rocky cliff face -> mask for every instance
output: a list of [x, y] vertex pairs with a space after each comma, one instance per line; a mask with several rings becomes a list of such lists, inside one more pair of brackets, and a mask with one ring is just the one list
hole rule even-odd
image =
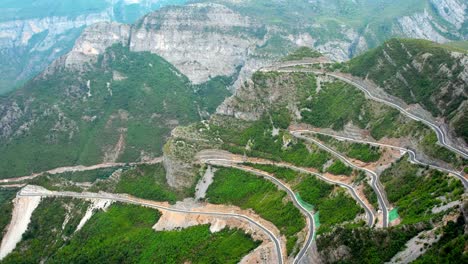
[[432, 10], [428, 8], [422, 12], [414, 14], [410, 16], [405, 16], [398, 19], [398, 22], [394, 29], [394, 34], [405, 36], [412, 38], [417, 38], [426, 39], [442, 43], [450, 41], [450, 39], [457, 38], [465, 39], [468, 37], [462, 28], [468, 17], [467, 6], [463, 1], [455, 0], [431, 0], [430, 3]]
[[[284, 55], [287, 51], [299, 46], [313, 47], [334, 60], [343, 61], [379, 44], [387, 38], [393, 36], [400, 36], [429, 39], [440, 42], [468, 38], [466, 28], [467, 6], [462, 0], [427, 0], [426, 7], [412, 13], [395, 17], [390, 24], [387, 20], [377, 21], [372, 20], [362, 25], [348, 24], [349, 15], [337, 1], [311, 1], [283, 7], [281, 1], [272, 2], [275, 5], [258, 11], [259, 6], [249, 1], [207, 0], [202, 3], [181, 7], [173, 7], [148, 15], [132, 28], [130, 48], [135, 51], [149, 51], [159, 54], [172, 63], [195, 83], [200, 83], [212, 77], [222, 75], [232, 75], [237, 72], [240, 66], [245, 66], [240, 71], [241, 78], [236, 87], [255, 70]], [[185, 0], [109, 0], [107, 6], [94, 12], [69, 17], [65, 16], [50, 16], [0, 22], [0, 60], [6, 63], [0, 63], [0, 70], [4, 73], [0, 83], [0, 93], [10, 89], [44, 68], [55, 59], [69, 51], [83, 28], [97, 22], [108, 21], [132, 21], [126, 11], [127, 6], [136, 6], [141, 13], [169, 4], [182, 4]], [[366, 1], [347, 4], [347, 8], [365, 16], [360, 10], [370, 5]], [[321, 16], [343, 16], [343, 23], [337, 24], [321, 19]], [[286, 9], [282, 14], [271, 17], [271, 8]], [[218, 2], [224, 5], [214, 4], [210, 2]]]
[[[3, 74], [0, 78], [0, 94], [10, 90], [44, 69], [53, 61], [70, 50], [83, 29], [95, 23], [106, 21], [132, 22], [142, 15], [169, 4], [182, 4], [186, 0], [106, 0], [100, 8], [89, 7], [82, 10], [74, 10], [71, 2], [60, 5], [61, 11], [52, 10], [56, 6], [52, 1], [48, 4], [44, 0], [39, 4], [31, 2], [24, 8], [24, 1], [19, 4], [22, 8], [4, 7], [0, 2], [0, 12], [8, 14], [12, 19], [0, 19], [0, 70]], [[67, 5], [71, 6], [68, 15], [66, 10], [61, 10]], [[15, 11], [20, 19], [15, 19], [15, 15]], [[37, 10], [23, 10], [28, 8]], [[28, 17], [25, 13], [31, 13]]]
[[190, 6], [169, 9], [151, 14], [145, 17], [133, 28], [130, 45], [131, 51], [148, 51], [158, 54], [166, 59], [174, 65], [194, 83], [198, 84], [206, 81], [215, 76], [228, 76], [233, 75], [238, 67], [243, 65], [252, 49], [261, 42], [266, 32], [264, 28], [247, 17], [241, 15], [221, 5], [211, 4], [195, 4]]

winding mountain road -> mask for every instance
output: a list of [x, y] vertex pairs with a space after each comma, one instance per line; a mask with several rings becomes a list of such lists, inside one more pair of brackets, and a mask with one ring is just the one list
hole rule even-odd
[[59, 197], [68, 197], [82, 199], [103, 199], [149, 207], [151, 208], [173, 212], [189, 214], [206, 215], [218, 217], [228, 217], [242, 219], [256, 226], [265, 232], [275, 244], [279, 264], [283, 264], [284, 260], [280, 240], [275, 237], [274, 233], [264, 226], [247, 216], [239, 214], [233, 213], [211, 212], [193, 211], [162, 206], [141, 199], [129, 197], [125, 197], [121, 195], [112, 194], [90, 193], [57, 192], [43, 191], [28, 191], [24, 188], [16, 195], [22, 196]]
[[[368, 222], [368, 226], [372, 227], [375, 221], [375, 217], [374, 213], [361, 198], [357, 193], [354, 188], [350, 185], [342, 182], [336, 181], [329, 179], [318, 173], [313, 172], [304, 168], [298, 167], [290, 164], [279, 162], [274, 162], [264, 161], [266, 162], [259, 161], [255, 161], [249, 160], [250, 163], [261, 164], [267, 164], [290, 169], [307, 174], [313, 175], [317, 177], [322, 180], [331, 184], [335, 184], [347, 189], [351, 194], [354, 199], [358, 202], [365, 211]], [[223, 154], [216, 150], [206, 150], [203, 154], [199, 155], [198, 159], [202, 162], [210, 161], [220, 161], [236, 163], [243, 163], [246, 161], [242, 159], [236, 159], [232, 157], [220, 158], [220, 156], [226, 156], [227, 152], [221, 151], [225, 153]]]
[[17, 177], [13, 178], [0, 179], [0, 184], [5, 183], [10, 183], [24, 181], [33, 179], [42, 175], [46, 173], [54, 175], [54, 174], [58, 174], [68, 172], [80, 172], [93, 170], [109, 168], [118, 167], [140, 165], [149, 165], [154, 164], [161, 163], [163, 158], [162, 157], [158, 157], [148, 161], [141, 162], [121, 163], [103, 163], [92, 165], [86, 166], [82, 165], [70, 166], [60, 167], [41, 172], [36, 173], [26, 176]]
[[372, 100], [380, 102], [389, 106], [395, 108], [408, 117], [412, 119], [423, 123], [431, 128], [437, 135], [438, 141], [441, 145], [454, 152], [466, 159], [468, 159], [468, 152], [465, 148], [460, 149], [456, 146], [452, 146], [447, 139], [448, 137], [442, 129], [436, 124], [430, 121], [420, 117], [416, 116], [397, 104], [376, 96], [371, 93], [364, 85], [360, 84], [349, 78], [339, 75], [332, 73], [326, 73], [326, 75], [331, 76], [354, 86], [364, 92], [368, 98], [372, 99]]
[[374, 191], [377, 195], [379, 205], [382, 210], [383, 214], [383, 219], [382, 224], [384, 228], [388, 226], [388, 209], [389, 205], [383, 191], [380, 188], [379, 183], [379, 178], [377, 174], [373, 171], [366, 168], [359, 167], [350, 161], [340, 153], [326, 146], [320, 142], [312, 138], [307, 137], [302, 134], [309, 131], [305, 130], [297, 130], [295, 131], [290, 131], [291, 134], [296, 137], [313, 143], [318, 146], [322, 149], [328, 152], [337, 157], [351, 167], [360, 170], [364, 171], [368, 173], [372, 176], [371, 186]]
[[341, 140], [345, 140], [358, 143], [367, 144], [375, 146], [386, 147], [396, 149], [409, 154], [411, 162], [424, 166], [425, 166], [451, 174], [455, 176], [461, 180], [464, 187], [466, 191], [468, 188], [468, 181], [461, 172], [459, 172], [434, 165], [425, 163], [417, 159], [415, 151], [411, 149], [392, 145], [386, 144], [370, 141], [362, 140], [341, 136], [339, 136], [327, 133], [319, 132], [311, 130], [300, 130], [308, 133], [319, 134], [332, 137]]
[[261, 177], [265, 178], [269, 180], [278, 186], [282, 189], [286, 191], [291, 198], [295, 206], [302, 211], [303, 214], [307, 217], [309, 226], [309, 231], [304, 245], [300, 251], [296, 256], [293, 263], [298, 263], [304, 257], [311, 245], [315, 236], [315, 222], [313, 214], [302, 205], [298, 200], [296, 196], [292, 190], [278, 179], [269, 175], [268, 173], [243, 166], [236, 165], [230, 161], [211, 159], [213, 160], [206, 160], [206, 163], [212, 165], [217, 166], [228, 167], [237, 169], [252, 173]]
[[435, 123], [430, 120], [428, 120], [411, 113], [407, 110], [399, 105], [379, 96], [374, 94], [363, 84], [361, 84], [351, 78], [344, 75], [335, 73], [322, 71], [318, 70], [300, 69], [289, 68], [285, 69], [284, 67], [290, 67], [308, 65], [314, 65], [311, 63], [303, 62], [305, 63], [291, 64], [285, 64], [285, 66], [279, 66], [274, 69], [268, 69], [271, 70], [275, 70], [281, 72], [307, 72], [317, 74], [324, 74], [335, 78], [345, 82], [355, 87], [364, 92], [366, 96], [370, 99], [384, 104], [396, 109], [404, 115], [416, 121], [422, 122], [424, 124], [428, 126], [436, 133], [438, 140], [439, 144], [463, 157], [464, 159], [468, 159], [468, 150], [463, 147], [460, 148], [452, 143], [448, 138], [448, 135]]

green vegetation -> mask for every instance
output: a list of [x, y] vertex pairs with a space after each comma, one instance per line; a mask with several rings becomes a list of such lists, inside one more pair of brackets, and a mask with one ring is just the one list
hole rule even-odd
[[413, 263], [418, 264], [435, 263], [468, 263], [468, 254], [466, 251], [466, 245], [468, 242], [468, 235], [464, 232], [465, 222], [462, 214], [454, 221], [449, 221], [445, 227], [444, 225], [442, 232], [442, 236], [439, 241], [431, 245], [427, 252], [414, 261]]
[[314, 210], [314, 206], [311, 204], [310, 204], [303, 200], [299, 193], [295, 193], [296, 198], [299, 203], [308, 211], [312, 211]]
[[351, 197], [339, 188], [324, 182], [314, 177], [306, 175], [301, 175], [302, 179], [298, 184], [294, 186], [294, 190], [299, 193], [303, 200], [308, 203], [314, 205], [316, 211], [320, 211], [320, 219], [321, 225], [318, 231], [319, 235], [321, 233], [329, 232], [333, 226], [346, 221], [352, 221], [358, 213], [362, 212], [362, 210]]
[[[67, 244], [74, 232], [86, 210], [88, 203], [78, 200], [59, 198], [44, 198], [39, 205], [37, 209], [33, 212], [30, 223], [27, 230], [23, 235], [22, 241], [16, 247], [14, 251], [1, 261], [3, 263], [38, 263], [42, 260], [52, 255], [63, 246]], [[65, 223], [65, 218], [68, 213], [70, 219]]]
[[342, 130], [345, 124], [351, 121], [360, 127], [364, 127], [369, 118], [368, 114], [366, 113], [362, 116], [361, 112], [366, 100], [361, 92], [350, 85], [341, 82], [325, 83], [320, 91], [320, 92], [314, 95], [310, 101], [304, 101], [302, 106], [308, 109], [307, 111], [303, 110], [301, 113], [304, 122], [308, 123], [317, 127], [331, 127], [336, 130]]
[[351, 143], [349, 152], [346, 153], [347, 156], [356, 159], [366, 162], [374, 162], [380, 159], [381, 156], [381, 152], [380, 152], [378, 147], [372, 146], [367, 144]]
[[[252, 208], [256, 213], [266, 220], [270, 221], [279, 228], [280, 232], [286, 236], [287, 240], [296, 239], [296, 234], [305, 227], [305, 220], [299, 210], [295, 207], [291, 201], [284, 201], [287, 195], [285, 191], [280, 191], [275, 184], [251, 174], [237, 169], [220, 168], [215, 174], [214, 181], [207, 190], [207, 198], [209, 202], [217, 204], [230, 204], [238, 206], [244, 209]], [[289, 244], [288, 250], [289, 254], [293, 248], [294, 244]]]
[[332, 165], [327, 168], [327, 172], [328, 172], [335, 175], [343, 175], [350, 176], [353, 171], [352, 168], [349, 167], [341, 161], [339, 160], [335, 160]]
[[284, 58], [283, 57], [283, 61], [289, 61], [300, 60], [308, 58], [317, 58], [322, 56], [323, 55], [319, 52], [315, 50], [313, 50], [307, 47], [301, 47], [297, 49]]
[[42, 259], [47, 258], [47, 263], [182, 263], [186, 262], [197, 263], [236, 263], [246, 254], [259, 245], [259, 241], [252, 241], [251, 237], [239, 230], [224, 229], [219, 232], [212, 234], [207, 225], [192, 227], [178, 231], [156, 232], [151, 228], [157, 221], [160, 215], [158, 211], [133, 205], [114, 204], [106, 212], [98, 211], [80, 231], [76, 233], [65, 243], [61, 242], [61, 238], [57, 236], [50, 236], [55, 232], [60, 233], [61, 226], [66, 213], [62, 210], [57, 210], [55, 205], [49, 210], [39, 209], [34, 213], [30, 229], [17, 249], [5, 259], [3, 263], [37, 263]]
[[[273, 126], [279, 127], [280, 122], [288, 123], [290, 121], [279, 121], [283, 120], [279, 114], [271, 119], [265, 117], [258, 121], [247, 124], [242, 129], [230, 127], [226, 124], [221, 126], [214, 124], [210, 125], [211, 138], [220, 138], [224, 141], [222, 148], [234, 153], [243, 154], [254, 157], [259, 157], [277, 161], [284, 161], [298, 166], [307, 167], [313, 167], [319, 169], [329, 160], [330, 156], [327, 152], [321, 150], [315, 146], [310, 146], [308, 149], [302, 141], [295, 140], [287, 131], [281, 129], [277, 135], [272, 135]], [[271, 124], [271, 120], [276, 121], [276, 123]], [[286, 139], [289, 143], [285, 144]]]
[[[450, 55], [453, 48], [425, 40], [403, 39], [390, 39], [379, 47], [353, 59], [347, 63], [348, 71], [354, 75], [369, 78], [385, 89], [389, 93], [398, 97], [410, 104], [419, 103], [434, 115], [452, 118], [462, 103], [467, 97], [453, 92], [446, 93], [447, 89], [451, 92], [464, 86], [464, 81], [460, 78], [460, 74], [466, 67], [460, 59]], [[456, 133], [460, 136], [466, 136], [468, 132], [457, 126]], [[450, 73], [441, 70], [444, 66]], [[384, 61], [383, 67], [379, 65]], [[395, 78], [396, 74], [400, 77]]]
[[[188, 124], [199, 120], [198, 112], [212, 111], [228, 94], [224, 86], [228, 81], [221, 78], [215, 79], [204, 85], [197, 86], [196, 93], [192, 84], [170, 64], [157, 55], [146, 52], [131, 52], [126, 48], [116, 45], [107, 50], [94, 65], [90, 65], [90, 70], [83, 73], [77, 78], [76, 73], [61, 70], [45, 78], [34, 79], [15, 93], [0, 99], [3, 104], [14, 101], [22, 107], [26, 104], [28, 109], [34, 109], [34, 113], [27, 113], [24, 122], [34, 121], [28, 132], [11, 138], [0, 140], [0, 152], [9, 154], [0, 159], [0, 177], [21, 176], [57, 167], [78, 164], [89, 165], [101, 162], [104, 156], [121, 141], [125, 146], [116, 160], [121, 162], [138, 161], [143, 152], [146, 156], [160, 156], [167, 136], [175, 126]], [[88, 91], [87, 80], [89, 80], [91, 97], [83, 96]], [[46, 117], [36, 113], [49, 113]], [[58, 125], [60, 129], [51, 129]]]
[[363, 182], [364, 186], [363, 190], [364, 194], [368, 200], [372, 205], [374, 208], [378, 208], [378, 202], [377, 195], [370, 185], [365, 181]]
[[10, 221], [13, 208], [13, 204], [12, 201], [15, 197], [16, 193], [19, 189], [10, 188], [6, 189], [0, 188], [0, 216], [1, 214], [0, 221], [0, 242], [3, 237], [5, 228], [6, 228]]
[[446, 202], [458, 200], [464, 192], [463, 186], [460, 181], [443, 173], [436, 170], [429, 169], [412, 164], [407, 160], [407, 156], [405, 156], [382, 173], [380, 179], [387, 193], [388, 200], [397, 207], [403, 223], [414, 223], [431, 219], [433, 216], [430, 210], [435, 206], [443, 204], [439, 197], [443, 197]]
[[468, 52], [468, 41], [452, 41], [454, 42], [445, 43], [444, 45], [452, 49], [457, 49], [461, 51], [462, 52]]
[[460, 162], [457, 157], [454, 153], [438, 144], [437, 134], [436, 136], [435, 132], [432, 131], [422, 139], [419, 144], [422, 148], [425, 153], [432, 157], [435, 157], [449, 163], [456, 164]]
[[116, 187], [116, 192], [121, 193], [125, 193], [136, 196], [140, 198], [158, 201], [168, 201], [175, 203], [177, 197], [173, 189], [167, 184], [164, 167], [160, 164], [156, 164], [154, 165], [141, 165], [132, 170], [129, 170], [123, 173]]
[[93, 182], [99, 179], [102, 180], [109, 178], [115, 171], [121, 169], [125, 169], [125, 167], [110, 167], [112, 168], [107, 168], [85, 171], [65, 172], [63, 173], [51, 175], [51, 177], [56, 177], [65, 179], [70, 181], [77, 182]]
[[[423, 133], [429, 129], [418, 122], [408, 120], [404, 117], [396, 110], [381, 104], [367, 100], [362, 92], [350, 85], [340, 81], [329, 83], [325, 83], [319, 92], [312, 95], [310, 100], [306, 100], [302, 97], [301, 114], [304, 122], [312, 125], [316, 127], [327, 128], [331, 128], [335, 130], [342, 130], [345, 124], [351, 122], [359, 127], [363, 129], [370, 130], [372, 136], [378, 140], [385, 136], [398, 137], [412, 135], [418, 133]], [[367, 147], [362, 147], [357, 144], [346, 150], [348, 154], [356, 156], [354, 157], [372, 161], [378, 157], [377, 150]]]
[[362, 263], [370, 263], [374, 264], [383, 263], [390, 260], [397, 253], [402, 250], [407, 241], [429, 226], [426, 224], [423, 223], [415, 225], [410, 225], [399, 227], [394, 227], [386, 229], [372, 229], [367, 227], [359, 228], [348, 228], [338, 227], [330, 233], [324, 234], [317, 238], [317, 246], [319, 251], [325, 259], [331, 259], [337, 248], [346, 247], [348, 253], [339, 261], [342, 263], [351, 263], [355, 264]]
[[347, 193], [335, 186], [318, 179], [316, 177], [296, 172], [288, 168], [283, 168], [272, 165], [248, 164], [247, 165], [273, 174], [278, 178], [287, 181], [300, 199], [305, 203], [313, 206], [315, 211], [319, 211], [321, 216], [321, 227], [317, 233], [322, 233], [330, 231], [332, 227], [346, 221], [351, 221], [355, 218], [357, 214], [362, 212], [362, 210], [353, 198], [348, 195]]
[[272, 165], [266, 164], [261, 164], [245, 163], [245, 165], [264, 171], [273, 174], [276, 178], [289, 182], [293, 181], [297, 178], [298, 174], [297, 172], [291, 169]]
[[157, 201], [167, 201], [174, 204], [177, 200], [181, 200], [188, 197], [193, 196], [194, 192], [193, 188], [181, 190], [177, 190], [169, 186], [166, 179], [166, 173], [162, 163], [157, 164], [147, 165], [139, 165], [128, 169], [122, 172], [117, 183], [105, 181], [98, 182], [91, 189], [91, 191], [103, 191], [128, 194], [139, 198]]

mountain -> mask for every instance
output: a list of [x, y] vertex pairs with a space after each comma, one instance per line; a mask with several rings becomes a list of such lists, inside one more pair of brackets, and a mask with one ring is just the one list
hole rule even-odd
[[462, 137], [468, 143], [468, 130], [466, 126], [468, 122], [468, 85], [468, 52], [462, 49], [452, 48], [432, 42], [423, 40], [401, 39], [392, 39], [372, 51], [353, 59], [348, 63], [350, 72], [355, 75], [367, 78], [375, 82], [390, 94], [400, 98], [409, 104], [420, 104], [434, 116], [442, 118], [449, 124], [458, 137]]
[[0, 81], [0, 93], [4, 93], [20, 86], [26, 81], [43, 70], [54, 60], [60, 56], [65, 54], [73, 47], [74, 41], [78, 38], [85, 27], [98, 22], [109, 21], [116, 21], [126, 23], [132, 23], [145, 14], [167, 5], [184, 4], [185, 0], [66, 0], [62, 1], [44, 0], [13, 1], [9, 0], [0, 2], [0, 11], [3, 15], [0, 19], [0, 70], [2, 74]]
[[[298, 0], [291, 2], [281, 0], [267, 1], [199, 0], [195, 3], [218, 3], [236, 13], [253, 26], [252, 31], [263, 34], [258, 28], [263, 27], [262, 31], [268, 32], [264, 42], [256, 43], [259, 48], [254, 56], [264, 59], [274, 60], [285, 55], [299, 46], [313, 47], [333, 59], [340, 61], [346, 60], [380, 44], [387, 39], [394, 36], [427, 39], [439, 42], [467, 39], [466, 23], [467, 7], [462, 0], [450, 0], [438, 1], [432, 0], [390, 1], [386, 0], [332, 1], [317, 1]], [[169, 5], [183, 5], [185, 0], [154, 0], [128, 1], [124, 0], [76, 1], [54, 1], [40, 0], [33, 3], [12, 1], [0, 4], [0, 8], [9, 13], [0, 22], [0, 29], [3, 33], [0, 39], [0, 61], [4, 62], [0, 67], [4, 74], [0, 82], [0, 94], [13, 89], [40, 72], [52, 61], [68, 52], [84, 27], [100, 21], [113, 21], [131, 23], [147, 12]], [[190, 9], [171, 8], [166, 12], [176, 18], [176, 12], [190, 18]], [[192, 48], [174, 50], [166, 46], [166, 54], [191, 52]], [[220, 24], [234, 17], [218, 17]], [[202, 36], [195, 35], [193, 40], [202, 41]], [[183, 63], [195, 67], [191, 61], [180, 61]], [[246, 67], [256, 69], [258, 65], [253, 64]], [[158, 51], [162, 52], [161, 47], [155, 47]], [[186, 29], [190, 30], [190, 25], [186, 25]], [[207, 67], [202, 64], [199, 68]]]
[[[0, 259], [2, 263], [316, 263], [425, 263], [433, 259], [443, 263], [464, 262], [467, 256], [466, 235], [468, 173], [465, 144], [467, 57], [463, 41], [448, 41], [465, 39], [466, 3], [456, 0], [437, 1], [339, 0], [283, 1], [220, 0], [216, 1], [195, 1], [179, 6], [168, 6], [146, 14], [131, 24], [109, 21], [98, 22], [84, 28], [77, 37], [70, 37], [70, 47], [26, 83], [0, 97]], [[52, 11], [36, 15], [74, 17], [101, 11], [110, 3], [136, 8], [117, 19], [130, 19], [133, 11], [145, 12], [152, 1], [77, 1], [71, 4], [36, 1], [36, 8], [50, 5]], [[8, 18], [33, 19], [35, 15], [27, 5]], [[445, 44], [419, 39], [391, 38], [394, 36], [412, 36], [435, 40]]]

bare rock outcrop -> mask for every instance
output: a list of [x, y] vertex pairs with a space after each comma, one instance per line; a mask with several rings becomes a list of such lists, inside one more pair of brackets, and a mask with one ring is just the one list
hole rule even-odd
[[195, 4], [184, 7], [168, 9], [160, 12], [156, 12], [144, 17], [132, 32], [130, 47], [132, 51], [150, 51], [163, 57], [173, 64], [195, 84], [204, 82], [215, 76], [230, 76], [236, 72], [236, 68], [244, 64], [249, 52], [262, 38], [262, 28], [247, 17], [241, 15], [224, 6], [215, 4]]

